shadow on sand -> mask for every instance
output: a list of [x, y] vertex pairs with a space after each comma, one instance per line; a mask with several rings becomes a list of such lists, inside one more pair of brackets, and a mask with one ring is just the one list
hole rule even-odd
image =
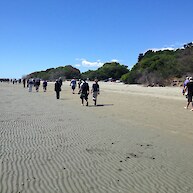
[[115, 104], [101, 104], [93, 105], [95, 104], [87, 106], [90, 107], [100, 107], [109, 106], [113, 106]]

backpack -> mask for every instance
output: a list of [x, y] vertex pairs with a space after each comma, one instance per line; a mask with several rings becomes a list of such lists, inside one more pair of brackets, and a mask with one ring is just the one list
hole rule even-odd
[[89, 86], [88, 83], [84, 82], [81, 87], [82, 92], [85, 93], [89, 90]]

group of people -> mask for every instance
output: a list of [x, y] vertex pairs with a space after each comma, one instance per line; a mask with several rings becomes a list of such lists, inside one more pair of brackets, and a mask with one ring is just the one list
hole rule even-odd
[[[193, 111], [193, 77], [186, 77], [186, 78], [183, 84], [182, 94], [187, 97], [187, 103], [185, 107], [183, 108], [188, 109], [190, 104], [192, 103], [192, 107], [189, 111]], [[88, 97], [90, 92], [89, 85], [86, 81], [86, 79], [83, 80], [79, 79], [78, 84], [78, 93], [80, 96], [81, 102], [81, 106], [82, 104], [84, 107], [85, 102], [87, 107], [88, 105]], [[27, 85], [29, 92], [32, 92], [32, 88], [35, 87], [37, 93], [39, 91], [40, 83], [40, 79], [38, 78], [31, 79], [33, 78], [31, 78], [26, 81], [26, 79], [22, 79], [24, 88], [25, 88], [27, 82]], [[95, 79], [93, 85], [92, 83], [92, 87], [91, 92], [95, 107], [97, 104], [97, 97], [100, 93], [100, 91], [98, 81], [99, 80]], [[62, 79], [60, 76], [60, 78], [56, 80], [54, 89], [56, 93], [56, 99], [59, 99], [60, 97], [61, 88], [62, 84]], [[73, 78], [70, 83], [71, 88], [72, 90], [72, 94], [75, 94], [75, 90], [77, 85], [77, 82], [75, 78]], [[47, 82], [45, 79], [42, 84], [43, 86], [43, 91], [46, 92], [48, 83]]]
[[[84, 106], [85, 102], [87, 107], [88, 105], [88, 101], [89, 91], [90, 93], [89, 85], [86, 81], [86, 79], [82, 80], [84, 81], [80, 80], [78, 82], [78, 94], [80, 94], [81, 104], [82, 105]], [[94, 104], [96, 107], [97, 103], [97, 97], [100, 93], [100, 91], [98, 81], [96, 78], [94, 82], [92, 85], [91, 94], [92, 92]], [[61, 79], [57, 79], [55, 83], [55, 85], [54, 89], [56, 93], [56, 99], [59, 99], [60, 97], [60, 93], [62, 84], [62, 80]], [[73, 78], [70, 83], [71, 88], [72, 90], [72, 94], [75, 94], [75, 90], [77, 85], [77, 82], [75, 78]]]
[[[80, 94], [81, 104], [82, 105], [84, 106], [84, 101], [86, 102], [86, 106], [88, 106], [88, 96], [90, 91], [89, 90], [89, 85], [86, 81], [86, 78], [85, 80], [84, 78], [83, 83], [80, 79], [78, 83], [79, 89], [78, 94]], [[97, 97], [100, 93], [100, 91], [98, 81], [99, 80], [95, 79], [93, 84], [92, 85], [91, 93], [93, 97], [94, 104], [96, 107], [97, 103]], [[73, 91], [74, 94], [74, 87], [72, 87]], [[72, 83], [74, 80], [74, 79], [70, 82]]]
[[[39, 93], [40, 82], [41, 82], [40, 78], [37, 78], [33, 79], [28, 79], [27, 82], [28, 91], [31, 92], [32, 92], [32, 88], [35, 87], [37, 93], [38, 91]], [[42, 84], [43, 84], [43, 91], [46, 92], [47, 88], [47, 82], [45, 79]], [[23, 79], [23, 85], [25, 89], [26, 86], [26, 79]]]
[[183, 86], [182, 94], [186, 96], [187, 100], [187, 103], [185, 107], [183, 108], [188, 109], [190, 104], [191, 103], [192, 103], [192, 107], [190, 111], [193, 111], [193, 100], [192, 102], [193, 94], [193, 77], [186, 77], [186, 81], [185, 79]]

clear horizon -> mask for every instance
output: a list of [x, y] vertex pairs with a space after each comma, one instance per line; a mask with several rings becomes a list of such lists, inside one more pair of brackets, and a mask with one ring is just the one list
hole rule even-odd
[[164, 0], [159, 2], [154, 0], [140, 0], [136, 1], [120, 0], [100, 0], [96, 1], [88, 0], [64, 0], [66, 1], [58, 0], [44, 0], [40, 1], [34, 0], [25, 1], [21, 0], [16, 1], [10, 0], [2, 0], [0, 3], [0, 23], [1, 27], [0, 34], [0, 78], [20, 78], [24, 75], [37, 71], [45, 70], [49, 68], [55, 68], [61, 66], [71, 65], [77, 68], [82, 72], [89, 70], [95, 70], [107, 62], [115, 61], [128, 66], [129, 70], [137, 61], [138, 55], [151, 49], [155, 50], [180, 48], [185, 44], [193, 41], [192, 35], [193, 27], [192, 22], [193, 14], [192, 9], [193, 5], [193, 1], [189, 0], [182, 1], [178, 0]]

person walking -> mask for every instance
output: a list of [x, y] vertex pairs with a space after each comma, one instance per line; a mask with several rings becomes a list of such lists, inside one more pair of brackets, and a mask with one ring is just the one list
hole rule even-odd
[[23, 82], [23, 86], [25, 89], [26, 85], [26, 79], [24, 77], [22, 81]]
[[46, 92], [47, 88], [47, 81], [45, 79], [43, 82], [43, 91]]
[[85, 79], [80, 88], [80, 96], [82, 103], [81, 103], [84, 107], [84, 99], [86, 102], [86, 106], [88, 106], [88, 101], [89, 89], [89, 85], [86, 81]]
[[55, 83], [55, 89], [56, 95], [56, 99], [59, 99], [60, 97], [61, 85], [58, 79], [57, 79]]
[[183, 87], [182, 94], [185, 95], [186, 99], [187, 97], [187, 90], [185, 93], [185, 88], [188, 82], [190, 82], [189, 77], [187, 76], [183, 84]]
[[34, 84], [33, 79], [29, 79], [28, 82], [28, 86], [29, 92], [32, 92], [32, 88]]
[[190, 111], [193, 111], [193, 100], [192, 102], [193, 94], [193, 77], [191, 77], [190, 76], [189, 81], [186, 85], [184, 90], [184, 94], [187, 90], [187, 105], [183, 108], [187, 109], [188, 109], [188, 108], [190, 104], [191, 103], [192, 103], [192, 107]]
[[27, 87], [29, 87], [29, 80], [31, 79], [27, 79]]
[[79, 79], [78, 84], [78, 91], [79, 89], [78, 94], [80, 94], [80, 89], [82, 82], [82, 81], [83, 80]]
[[94, 84], [93, 82], [91, 93], [93, 94], [93, 98], [94, 104], [96, 107], [97, 101], [97, 97], [100, 93], [98, 81], [99, 80], [95, 79]]
[[36, 92], [39, 92], [40, 80], [40, 78], [36, 78], [35, 80], [35, 84]]
[[75, 91], [76, 85], [76, 79], [74, 77], [71, 81], [71, 85], [70, 83], [72, 89], [72, 93], [75, 94], [74, 89]]

